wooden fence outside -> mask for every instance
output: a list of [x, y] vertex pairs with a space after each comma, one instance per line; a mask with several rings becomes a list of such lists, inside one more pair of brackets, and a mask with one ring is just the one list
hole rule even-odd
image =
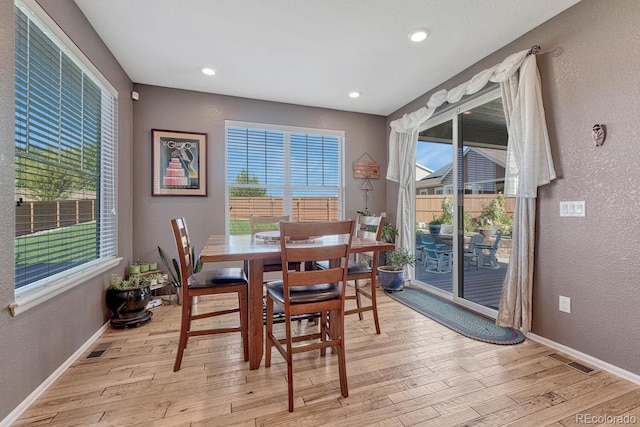
[[[293, 198], [291, 221], [330, 221], [339, 219], [338, 204], [338, 197], [304, 197], [304, 198]], [[262, 216], [278, 216], [283, 214], [283, 207], [282, 198], [276, 197], [230, 197], [230, 219], [248, 220], [251, 215]]]
[[[96, 220], [96, 201], [92, 199], [70, 200], [39, 202], [22, 202], [16, 209], [16, 237], [37, 232]], [[310, 221], [335, 220], [339, 219], [338, 197], [306, 197], [293, 199], [292, 220], [297, 221]], [[230, 202], [230, 218], [248, 220], [251, 215], [270, 216], [281, 215], [283, 207], [282, 199], [277, 197], [231, 197]], [[434, 195], [416, 195], [416, 222], [428, 223], [434, 216], [442, 214], [441, 201], [452, 196]], [[470, 212], [472, 217], [476, 218], [481, 212], [483, 203], [488, 203], [497, 196], [489, 193], [480, 195], [464, 195], [465, 211]], [[505, 206], [507, 214], [513, 215], [515, 198], [505, 198]]]
[[[452, 195], [416, 195], [416, 223], [422, 222], [427, 224], [432, 220], [434, 215], [439, 216], [442, 212], [442, 202], [444, 198], [452, 199]], [[494, 194], [466, 194], [464, 197], [464, 210], [470, 213], [472, 218], [477, 218], [480, 214], [482, 210], [483, 204], [487, 204], [498, 195]], [[515, 198], [511, 197], [505, 197], [505, 211], [509, 216], [513, 217], [515, 202]]]
[[16, 207], [16, 229], [15, 236], [17, 237], [34, 233], [82, 223], [90, 222], [96, 220], [96, 199], [83, 199], [81, 200], [70, 200], [34, 202], [21, 202]]

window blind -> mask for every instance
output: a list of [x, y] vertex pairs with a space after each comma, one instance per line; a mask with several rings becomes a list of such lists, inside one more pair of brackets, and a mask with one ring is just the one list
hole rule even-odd
[[73, 273], [87, 263], [103, 258], [113, 257], [116, 253], [116, 144], [117, 100], [83, 64], [23, 3], [15, 2], [15, 148], [16, 184], [15, 289], [22, 289], [39, 285], [50, 279]]
[[245, 224], [250, 215], [270, 216], [288, 214], [292, 220], [335, 220], [343, 217], [343, 156], [344, 136], [342, 132], [294, 128], [252, 124], [248, 126], [239, 126], [234, 122], [226, 126], [226, 177], [229, 230], [231, 234], [240, 234], [247, 231]]

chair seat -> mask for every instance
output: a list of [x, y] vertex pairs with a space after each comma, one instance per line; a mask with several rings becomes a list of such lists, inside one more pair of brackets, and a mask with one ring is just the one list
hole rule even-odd
[[188, 285], [190, 289], [206, 288], [220, 286], [218, 287], [234, 285], [241, 283], [248, 284], [247, 278], [244, 272], [241, 268], [222, 268], [212, 271], [200, 272], [189, 277], [188, 281]]
[[370, 266], [366, 264], [359, 262], [350, 261], [348, 264], [348, 275], [351, 274], [362, 274], [371, 273], [372, 270]]
[[[371, 273], [371, 268], [369, 265], [358, 262], [353, 261], [349, 261], [348, 266], [348, 274], [362, 274]], [[317, 269], [328, 269], [329, 263], [328, 261], [320, 261], [316, 263]]]
[[[340, 297], [339, 287], [332, 283], [326, 283], [322, 284], [307, 286], [299, 286], [290, 288], [290, 303], [292, 304], [317, 302], [330, 300]], [[274, 281], [267, 284], [267, 292], [275, 299], [281, 302], [284, 302], [283, 281]]]

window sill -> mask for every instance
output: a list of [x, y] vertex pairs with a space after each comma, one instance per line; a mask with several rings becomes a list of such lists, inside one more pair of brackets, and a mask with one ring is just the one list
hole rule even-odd
[[9, 305], [12, 316], [16, 316], [49, 300], [75, 287], [80, 285], [93, 278], [118, 265], [123, 258], [115, 258], [115, 257], [107, 260], [102, 260], [85, 265], [83, 269], [73, 273], [65, 277], [37, 287], [37, 288], [17, 294], [14, 303]]

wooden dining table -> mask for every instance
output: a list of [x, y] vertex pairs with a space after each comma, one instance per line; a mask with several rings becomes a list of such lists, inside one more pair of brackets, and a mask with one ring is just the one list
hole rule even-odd
[[[208, 239], [200, 254], [199, 260], [204, 263], [238, 261], [248, 261], [248, 272], [249, 290], [248, 294], [249, 320], [249, 353], [250, 369], [256, 369], [260, 367], [264, 351], [263, 322], [263, 260], [280, 256], [280, 244], [264, 239], [257, 238], [252, 235], [211, 235]], [[373, 252], [375, 257], [379, 251], [394, 250], [394, 244], [362, 238], [353, 237], [350, 253]], [[324, 244], [321, 238], [313, 244]]]

